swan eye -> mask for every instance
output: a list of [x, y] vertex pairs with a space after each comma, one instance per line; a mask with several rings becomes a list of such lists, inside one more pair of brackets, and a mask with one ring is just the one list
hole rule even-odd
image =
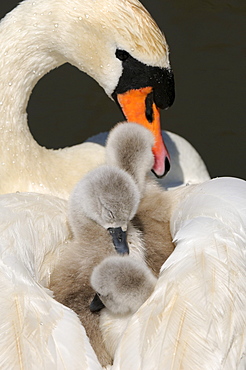
[[124, 50], [117, 49], [115, 54], [118, 59], [122, 61], [124, 61], [129, 57], [129, 53]]

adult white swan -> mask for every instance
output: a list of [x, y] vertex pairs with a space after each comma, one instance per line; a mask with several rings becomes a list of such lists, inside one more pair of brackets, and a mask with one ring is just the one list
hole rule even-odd
[[154, 150], [156, 161], [153, 169], [159, 177], [169, 170], [169, 157], [161, 137], [159, 109], [166, 108], [172, 104], [174, 97], [174, 83], [168, 57], [168, 48], [163, 35], [149, 14], [138, 0], [75, 0], [71, 1], [61, 0], [25, 0], [5, 17], [0, 24], [0, 146], [1, 163], [0, 168], [0, 193], [19, 191], [34, 191], [66, 197], [73, 186], [86, 171], [102, 163], [104, 150], [94, 144], [85, 144], [54, 151], [39, 146], [32, 137], [27, 124], [26, 108], [30, 94], [35, 84], [45, 73], [66, 62], [71, 63], [95, 79], [110, 97], [117, 101], [127, 119], [146, 125], [155, 132], [156, 142]]

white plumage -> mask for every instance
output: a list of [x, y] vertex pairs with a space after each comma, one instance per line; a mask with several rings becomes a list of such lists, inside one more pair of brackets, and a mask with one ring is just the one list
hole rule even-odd
[[[246, 183], [242, 179], [221, 178], [208, 181], [200, 185], [188, 186], [162, 193], [166, 203], [174, 197], [176, 201], [172, 202], [171, 232], [177, 247], [164, 264], [154, 292], [147, 301], [132, 318], [116, 351], [113, 369], [129, 369], [133, 364], [136, 369], [185, 369], [237, 368], [241, 370], [245, 363], [245, 289], [244, 285], [245, 263]], [[50, 276], [60, 255], [72, 242], [70, 230], [67, 221], [67, 201], [52, 196], [30, 193], [0, 195], [1, 274], [3, 286], [1, 297], [3, 310], [1, 320], [1, 332], [9, 335], [1, 335], [0, 368], [23, 367], [27, 361], [29, 368], [42, 367], [56, 369], [64, 368], [73, 369], [80, 363], [86, 362], [85, 369], [98, 369], [100, 365], [80, 323], [73, 312], [61, 305], [52, 298], [48, 289]], [[125, 324], [124, 320], [119, 325], [119, 333]], [[70, 345], [73, 349], [72, 360], [70, 363]], [[30, 351], [29, 340], [33, 343]], [[88, 358], [93, 362], [87, 364]]]
[[152, 295], [132, 318], [124, 334], [115, 356], [114, 369], [129, 369], [130, 363], [134, 362], [134, 368], [143, 370], [174, 369], [197, 370], [204, 369], [244, 369], [246, 365], [246, 292], [245, 278], [246, 266], [245, 250], [246, 234], [246, 182], [242, 180], [233, 178], [218, 178], [193, 187], [183, 194], [183, 200], [171, 217], [171, 230], [176, 246], [175, 250], [163, 266], [155, 290]]
[[16, 259], [12, 256], [3, 260], [0, 264], [1, 287], [1, 312], [0, 325], [1, 329], [0, 350], [0, 359], [1, 369], [78, 369], [81, 365], [83, 369], [100, 369], [95, 354], [90, 346], [85, 332], [74, 312], [63, 306], [50, 297], [50, 292], [39, 285], [35, 281], [30, 275], [29, 271]]
[[[162, 369], [164, 365], [166, 369], [243, 369], [245, 365], [245, 304], [246, 294], [244, 281], [246, 265], [245, 261], [246, 185], [245, 181], [231, 178], [221, 178], [208, 181], [201, 185], [189, 186], [179, 189], [183, 201], [173, 214], [171, 221], [171, 231], [177, 247], [163, 266], [154, 293], [132, 318], [115, 355], [114, 369], [129, 369], [130, 363], [137, 369]], [[60, 361], [69, 362], [68, 369], [77, 368], [72, 361], [83, 363], [86, 357], [92, 358], [93, 364], [87, 365], [89, 369], [100, 368], [81, 325], [73, 313], [56, 302], [51, 297], [49, 291], [44, 288], [49, 282], [48, 277], [53, 268], [55, 255], [54, 250], [59, 254], [64, 247], [69, 247], [70, 239], [70, 231], [66, 224], [66, 201], [45, 194], [4, 194], [0, 198], [1, 264], [1, 308], [0, 366], [4, 369], [23, 367], [28, 352], [28, 369], [54, 361], [53, 369], [61, 369]], [[74, 352], [73, 358], [67, 357], [67, 350], [71, 344]], [[68, 325], [71, 329], [63, 330], [63, 325]], [[44, 359], [43, 353], [48, 353], [48, 357]], [[31, 350], [29, 340], [33, 340]]]
[[[196, 186], [181, 189], [182, 202], [171, 217], [171, 232], [177, 247], [164, 264], [154, 292], [148, 300], [132, 318], [117, 349], [113, 369], [128, 370], [134, 366], [134, 370], [182, 369], [187, 370], [205, 369], [241, 370], [246, 368], [245, 352], [246, 316], [245, 260], [246, 186], [243, 180], [226, 178], [212, 180]], [[1, 255], [0, 272], [1, 297], [0, 338], [0, 369], [97, 369], [101, 368], [82, 326], [74, 313], [54, 300], [47, 288], [56, 258], [62, 249], [69, 246], [71, 235], [66, 219], [66, 201], [47, 195], [26, 193], [22, 194], [8, 194], [0, 196], [0, 251]], [[58, 194], [66, 198], [74, 183], [81, 177], [84, 166], [80, 159], [80, 146], [55, 152], [40, 148], [33, 140], [27, 127], [25, 110], [29, 94], [37, 81], [45, 72], [68, 60], [83, 70], [81, 63], [86, 56], [82, 52], [74, 58], [72, 45], [77, 47], [76, 32], [61, 45], [57, 30], [61, 30], [68, 14], [80, 25], [77, 10], [62, 8], [69, 4], [62, 1], [60, 24], [56, 22], [56, 1], [49, 2], [41, 9], [44, 2], [26, 0], [1, 23], [0, 34], [3, 55], [0, 60], [2, 73], [0, 94], [1, 114], [1, 192], [34, 190], [46, 193]], [[109, 70], [107, 57], [103, 68], [97, 65], [98, 60], [93, 58], [93, 64], [88, 63], [83, 69], [94, 77], [110, 95], [117, 82], [121, 71], [118, 63], [111, 79], [105, 79]], [[48, 48], [44, 50], [42, 44], [28, 44], [28, 36], [40, 30], [42, 16], [47, 17], [49, 12], [52, 20], [46, 30], [52, 34]], [[167, 53], [158, 53], [152, 38], [151, 47], [145, 55], [137, 47], [135, 56], [152, 65], [169, 66]], [[98, 157], [88, 164], [88, 170], [104, 161], [104, 149], [97, 148]], [[129, 46], [129, 41], [122, 32], [126, 29], [123, 23], [119, 33], [122, 47]], [[59, 40], [61, 54], [54, 53], [53, 46]], [[152, 22], [158, 41], [163, 44], [163, 38]], [[28, 22], [29, 31], [23, 28], [24, 20]], [[98, 45], [98, 41], [90, 40], [90, 45]], [[34, 58], [27, 59], [32, 48]], [[131, 19], [126, 13], [129, 27]], [[88, 145], [88, 158], [92, 158]], [[98, 48], [105, 56], [105, 49]], [[154, 48], [155, 59], [151, 60]], [[183, 177], [185, 183], [190, 176]], [[39, 51], [44, 52], [39, 59]]]
[[0, 195], [0, 253], [1, 257], [0, 264], [1, 311], [0, 322], [0, 369], [7, 369], [80, 369], [100, 369], [101, 367], [90, 345], [84, 329], [74, 312], [59, 303], [52, 298], [52, 293], [46, 288], [49, 283], [49, 277], [54, 265], [55, 261], [62, 249], [68, 246], [71, 236], [66, 220], [66, 201], [52, 196], [31, 193], [17, 194]]

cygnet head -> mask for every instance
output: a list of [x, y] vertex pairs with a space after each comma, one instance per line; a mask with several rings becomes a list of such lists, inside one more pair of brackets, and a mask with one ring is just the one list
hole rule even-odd
[[116, 166], [123, 169], [133, 177], [137, 184], [141, 193], [142, 193], [147, 173], [152, 169], [154, 162], [154, 156], [152, 152], [152, 148], [154, 144], [154, 136], [148, 129], [138, 124], [124, 122], [117, 125], [110, 131], [106, 145], [106, 162], [110, 165]]
[[106, 258], [97, 266], [94, 269], [91, 276], [91, 285], [97, 293], [94, 299], [91, 303], [90, 308], [92, 312], [97, 311], [104, 307], [108, 308], [113, 313], [123, 315], [136, 312], [138, 309], [152, 293], [156, 283], [156, 279], [150, 270], [143, 261], [136, 260], [128, 256], [111, 256]]
[[71, 226], [75, 236], [81, 235], [81, 230], [85, 217], [89, 218], [109, 231], [112, 236], [115, 247], [118, 253], [126, 253], [126, 251], [121, 251], [121, 243], [126, 244], [126, 232], [128, 223], [134, 216], [138, 207], [140, 199], [139, 191], [135, 183], [129, 174], [122, 170], [113, 166], [103, 165], [91, 171], [78, 182], [70, 197], [69, 204], [69, 215]]

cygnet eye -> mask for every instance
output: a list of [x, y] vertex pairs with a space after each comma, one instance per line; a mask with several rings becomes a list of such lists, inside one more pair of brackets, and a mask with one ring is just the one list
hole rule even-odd
[[124, 61], [129, 57], [129, 53], [124, 50], [117, 49], [115, 54], [118, 59], [122, 61]]
[[110, 219], [114, 219], [114, 215], [112, 211], [109, 210], [108, 212], [108, 216]]
[[108, 228], [107, 230], [108, 230], [111, 236], [112, 234], [113, 236], [114, 232], [113, 228]]

